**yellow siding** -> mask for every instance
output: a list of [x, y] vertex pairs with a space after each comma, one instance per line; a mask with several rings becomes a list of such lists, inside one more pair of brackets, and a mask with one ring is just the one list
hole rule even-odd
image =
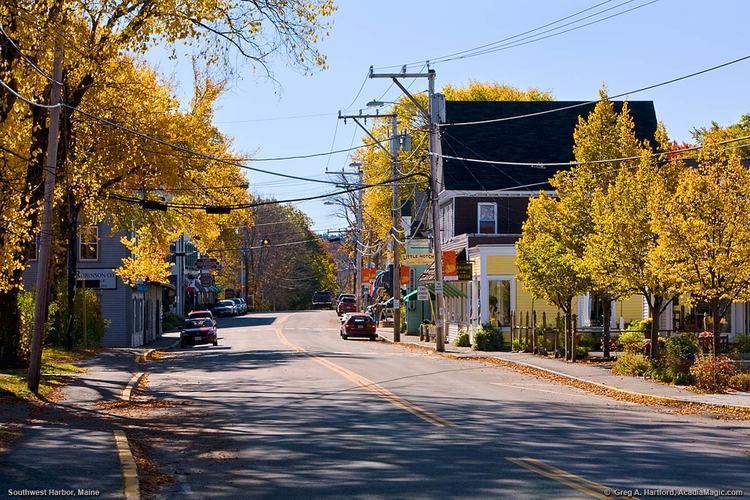
[[[490, 279], [494, 275], [504, 275], [517, 276], [517, 272], [514, 255], [503, 255], [501, 256], [489, 256], [486, 258], [487, 274]], [[532, 309], [532, 295], [525, 289], [520, 281], [516, 278], [515, 283], [516, 287], [515, 294], [515, 312], [520, 315], [530, 314]], [[558, 311], [557, 307], [542, 299], [535, 299], [533, 305], [537, 315], [537, 321], [541, 323], [542, 317], [542, 312], [546, 313], [548, 326], [553, 323]]]
[[618, 322], [621, 315], [626, 323], [633, 320], [641, 320], [643, 316], [643, 295], [637, 294], [621, 300], [617, 302], [617, 310], [616, 315]]
[[487, 275], [516, 275], [515, 255], [504, 255], [502, 256], [489, 256], [486, 258], [487, 264]]

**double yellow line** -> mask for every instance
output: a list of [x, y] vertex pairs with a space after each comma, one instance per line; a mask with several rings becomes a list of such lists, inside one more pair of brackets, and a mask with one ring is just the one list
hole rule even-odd
[[581, 477], [550, 465], [538, 459], [527, 457], [506, 459], [517, 465], [542, 476], [554, 480], [593, 498], [604, 499], [612, 498], [612, 490], [600, 484], [585, 479]]
[[318, 363], [326, 367], [366, 390], [384, 399], [395, 406], [411, 413], [431, 424], [440, 427], [453, 427], [453, 424], [402, 398], [374, 382], [359, 374], [332, 362], [315, 354], [308, 352], [302, 347], [290, 342], [284, 334], [282, 330], [281, 323], [276, 327], [276, 334], [282, 344], [291, 348], [298, 352], [303, 353]]

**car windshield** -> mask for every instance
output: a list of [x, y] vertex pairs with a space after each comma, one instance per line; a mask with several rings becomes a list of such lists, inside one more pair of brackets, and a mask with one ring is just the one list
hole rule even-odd
[[211, 320], [207, 318], [200, 318], [196, 319], [188, 319], [185, 323], [185, 327], [189, 328], [204, 327], [208, 327], [212, 326]]
[[370, 318], [366, 316], [352, 316], [349, 321], [352, 323], [366, 323], [370, 321]]
[[201, 312], [197, 313], [190, 313], [190, 318], [209, 318], [211, 317], [209, 312]]
[[355, 303], [355, 299], [351, 297], [345, 297], [343, 298], [342, 298], [341, 302], [346, 303]]
[[223, 300], [218, 303], [219, 306], [232, 306], [235, 304], [231, 301], [227, 300]]

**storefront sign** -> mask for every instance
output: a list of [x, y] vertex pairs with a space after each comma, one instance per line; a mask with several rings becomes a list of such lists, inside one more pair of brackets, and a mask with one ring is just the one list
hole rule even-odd
[[417, 300], [424, 301], [425, 301], [429, 300], [429, 296], [427, 287], [424, 285], [419, 285], [418, 288], [417, 296]]
[[461, 262], [456, 264], [457, 276], [458, 281], [471, 281], [473, 278], [473, 268], [471, 262]]
[[117, 285], [117, 278], [113, 269], [79, 269], [77, 272], [77, 281], [86, 281], [86, 288], [111, 289], [116, 289]]
[[444, 281], [453, 281], [458, 280], [457, 271], [457, 257], [455, 251], [444, 251], [443, 254], [443, 277]]
[[405, 265], [413, 266], [416, 265], [428, 265], [434, 262], [434, 255], [430, 254], [404, 254], [401, 258], [401, 262]]

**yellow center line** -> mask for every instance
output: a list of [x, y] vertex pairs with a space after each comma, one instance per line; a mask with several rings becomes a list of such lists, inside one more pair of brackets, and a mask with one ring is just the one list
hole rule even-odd
[[289, 341], [282, 331], [282, 323], [287, 319], [285, 318], [277, 324], [276, 332], [277, 336], [282, 344], [306, 355], [322, 365], [337, 373], [348, 380], [368, 391], [386, 400], [395, 406], [411, 413], [431, 424], [440, 427], [453, 427], [453, 424], [404, 399], [376, 383], [357, 373], [312, 353], [308, 352], [304, 348]]
[[612, 498], [612, 490], [605, 486], [591, 481], [548, 464], [538, 459], [527, 457], [519, 458], [507, 458], [507, 460], [517, 465], [542, 476], [554, 480], [591, 497], [601, 499], [605, 499]]

